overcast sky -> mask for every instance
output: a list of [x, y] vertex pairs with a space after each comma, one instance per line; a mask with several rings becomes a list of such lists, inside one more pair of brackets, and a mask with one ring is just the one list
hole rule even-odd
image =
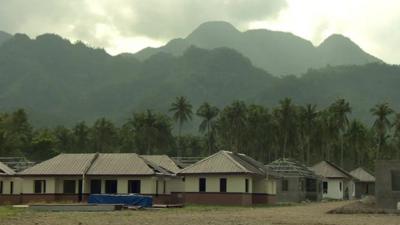
[[165, 44], [169, 39], [186, 36], [201, 23], [212, 20], [223, 20], [231, 23], [241, 30], [256, 28], [263, 28], [275, 30], [288, 31], [312, 41], [316, 45], [332, 33], [340, 33], [349, 37], [366, 51], [390, 63], [400, 64], [400, 0], [395, 0], [0, 0], [0, 29], [10, 33], [26, 33], [33, 37], [43, 33], [56, 33], [72, 40], [81, 40], [94, 47], [103, 47], [111, 54], [116, 54], [122, 52], [135, 52], [147, 46], [156, 47]]

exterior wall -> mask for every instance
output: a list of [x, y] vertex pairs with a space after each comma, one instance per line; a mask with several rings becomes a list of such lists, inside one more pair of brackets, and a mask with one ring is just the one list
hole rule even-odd
[[375, 196], [377, 201], [377, 205], [382, 208], [391, 209], [396, 209], [397, 205], [400, 201], [400, 191], [396, 191], [392, 190], [392, 184], [391, 171], [400, 171], [400, 161], [392, 160], [380, 160], [375, 162], [375, 173], [376, 177], [375, 186]]
[[227, 178], [227, 193], [245, 193], [245, 179], [249, 179], [249, 192], [247, 193], [252, 193], [253, 187], [253, 181], [251, 176], [241, 175], [186, 175], [184, 185], [185, 186], [184, 191], [187, 192], [199, 192], [199, 178], [206, 178], [206, 192], [216, 193], [220, 192], [220, 178]]
[[356, 182], [355, 185], [355, 198], [363, 198], [364, 196], [373, 195], [375, 194], [375, 183], [373, 182]]
[[56, 193], [56, 178], [54, 177], [22, 177], [22, 189], [21, 193], [24, 194], [34, 194], [34, 181], [37, 180], [46, 180], [46, 190], [45, 194], [52, 193], [52, 194]]
[[[342, 200], [347, 199], [353, 199], [355, 196], [355, 185], [354, 181], [350, 180], [342, 179], [324, 179], [323, 181], [328, 183], [328, 191], [327, 193], [323, 193], [323, 198], [332, 199]], [[342, 189], [340, 189], [340, 185], [342, 185]]]
[[257, 178], [253, 179], [253, 189], [252, 193], [261, 193], [265, 194], [276, 195], [277, 193], [277, 187], [276, 189], [277, 181], [274, 179], [261, 178], [257, 179], [255, 179]]
[[[328, 188], [327, 193], [323, 193], [323, 198], [334, 199], [342, 200], [344, 197], [343, 189], [343, 185], [344, 181], [340, 179], [326, 179], [322, 181], [325, 182], [327, 182]], [[340, 190], [340, 184], [342, 184], [342, 190]]]
[[184, 199], [185, 203], [190, 204], [201, 204], [222, 205], [239, 205], [248, 206], [252, 205], [252, 194], [248, 193], [210, 193], [206, 192], [200, 193], [195, 193], [191, 192], [193, 193], [184, 193]]
[[277, 202], [300, 202], [305, 200], [305, 192], [301, 191], [300, 186], [300, 178], [296, 178], [295, 177], [291, 178], [283, 178], [287, 180], [288, 180], [288, 190], [283, 192], [282, 187], [282, 183], [283, 179], [279, 180], [277, 184]]
[[0, 181], [4, 182], [3, 183], [3, 191], [0, 195], [10, 195], [11, 193], [11, 182], [13, 182], [13, 189], [12, 194], [20, 194], [21, 192], [21, 185], [22, 179], [18, 178], [19, 177], [7, 176], [0, 176]]

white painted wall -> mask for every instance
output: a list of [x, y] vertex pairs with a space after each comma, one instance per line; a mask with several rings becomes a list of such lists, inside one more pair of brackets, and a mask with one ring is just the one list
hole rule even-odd
[[[345, 191], [347, 187], [348, 190], [350, 200], [351, 199], [353, 199], [355, 195], [355, 184], [351, 179], [351, 181], [343, 179], [324, 179], [323, 182], [327, 182], [328, 184], [328, 191], [327, 193], [323, 193], [323, 198], [332, 199], [343, 200], [345, 196]], [[342, 186], [342, 188], [339, 187]]]
[[13, 189], [12, 194], [19, 194], [21, 193], [22, 183], [22, 179], [18, 178], [19, 177], [4, 176], [0, 176], [0, 182], [4, 183], [3, 184], [3, 190], [1, 194], [11, 194], [11, 182], [13, 182]]

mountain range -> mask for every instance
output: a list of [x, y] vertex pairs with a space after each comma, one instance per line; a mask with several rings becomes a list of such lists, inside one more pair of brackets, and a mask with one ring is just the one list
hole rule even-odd
[[[283, 97], [291, 97], [296, 104], [312, 103], [324, 108], [340, 96], [351, 102], [355, 117], [371, 121], [370, 108], [376, 104], [385, 101], [389, 102], [395, 110], [400, 110], [400, 92], [398, 86], [400, 82], [400, 67], [396, 65], [388, 65], [375, 58], [375, 63], [359, 65], [353, 61], [347, 65], [332, 65], [320, 68], [310, 69], [299, 76], [277, 76], [271, 72], [260, 67], [243, 53], [233, 48], [224, 47], [206, 48], [191, 45], [182, 50], [182, 54], [174, 54], [163, 51], [155, 52], [144, 58], [137, 58], [139, 54], [124, 54], [112, 56], [102, 49], [91, 48], [80, 42], [73, 43], [55, 34], [44, 34], [33, 39], [24, 34], [16, 34], [12, 36], [4, 35], [6, 40], [0, 46], [0, 112], [9, 111], [18, 108], [25, 108], [31, 116], [33, 123], [38, 126], [71, 125], [82, 120], [91, 122], [100, 117], [108, 117], [120, 124], [129, 117], [131, 112], [151, 109], [167, 112], [170, 105], [176, 96], [186, 96], [196, 109], [204, 100], [221, 108], [235, 100], [245, 100], [248, 104], [256, 103], [271, 107], [276, 106]], [[324, 44], [319, 51], [334, 52], [344, 52], [339, 48]], [[288, 60], [281, 59], [280, 64], [294, 65]], [[361, 62], [360, 58], [348, 54], [348, 60], [357, 58]], [[330, 44], [336, 41], [327, 39]]]
[[305, 72], [310, 68], [320, 68], [329, 65], [333, 66], [338, 65], [360, 65], [375, 62], [382, 62], [381, 60], [365, 52], [357, 45], [348, 38], [338, 34], [331, 35], [318, 46], [316, 47], [309, 41], [289, 33], [263, 29], [251, 30], [241, 32], [232, 25], [226, 22], [215, 21], [202, 24], [184, 39], [180, 38], [172, 40], [165, 45], [159, 48], [147, 48], [135, 54], [138, 59], [143, 60], [151, 56], [160, 52], [164, 52], [172, 54], [176, 56], [182, 55], [185, 50], [192, 45], [206, 49], [212, 49], [220, 47], [226, 47], [234, 49], [250, 59], [255, 65], [277, 76], [288, 75], [299, 75]]

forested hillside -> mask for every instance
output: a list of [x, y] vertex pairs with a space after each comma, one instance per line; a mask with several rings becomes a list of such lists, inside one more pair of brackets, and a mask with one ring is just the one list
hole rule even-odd
[[[237, 51], [226, 48], [219, 48], [208, 50], [192, 47], [188, 48], [182, 56], [175, 56], [165, 53], [159, 53], [142, 62], [129, 55], [111, 56], [101, 49], [90, 48], [79, 42], [74, 44], [56, 35], [46, 34], [33, 39], [23, 34], [18, 34], [0, 46], [0, 111], [6, 111], [22, 108], [26, 109], [32, 119], [33, 124], [39, 126], [70, 125], [83, 119], [91, 124], [96, 118], [106, 116], [121, 125], [130, 112], [152, 109], [167, 112], [170, 100], [178, 96], [186, 96], [196, 108], [205, 100], [221, 108], [235, 100], [244, 100], [249, 103], [258, 103], [270, 107], [277, 105], [280, 99], [291, 97], [298, 104], [311, 103], [326, 106], [339, 97], [344, 98], [354, 105], [354, 116], [367, 121], [372, 121], [368, 111], [376, 103], [387, 101], [396, 109], [400, 107], [399, 90], [397, 86], [400, 82], [400, 67], [383, 64], [372, 64], [357, 66], [328, 67], [316, 70], [311, 70], [299, 77], [290, 76], [279, 78], [253, 66], [252, 62]], [[194, 131], [193, 126], [185, 129]]]
[[147, 48], [134, 55], [138, 58], [142, 60], [160, 52], [164, 52], [179, 56], [190, 46], [194, 45], [201, 48], [210, 49], [225, 47], [231, 48], [241, 53], [252, 61], [254, 65], [267, 71], [277, 76], [290, 75], [299, 75], [305, 72], [310, 68], [320, 68], [329, 65], [362, 65], [368, 63], [382, 61], [365, 52], [356, 44], [346, 37], [341, 35], [336, 34], [329, 37], [316, 47], [309, 41], [289, 33], [262, 29], [241, 32], [232, 25], [226, 22], [220, 22], [207, 22], [202, 24], [184, 39], [180, 38], [172, 40], [164, 46], [159, 48]]

